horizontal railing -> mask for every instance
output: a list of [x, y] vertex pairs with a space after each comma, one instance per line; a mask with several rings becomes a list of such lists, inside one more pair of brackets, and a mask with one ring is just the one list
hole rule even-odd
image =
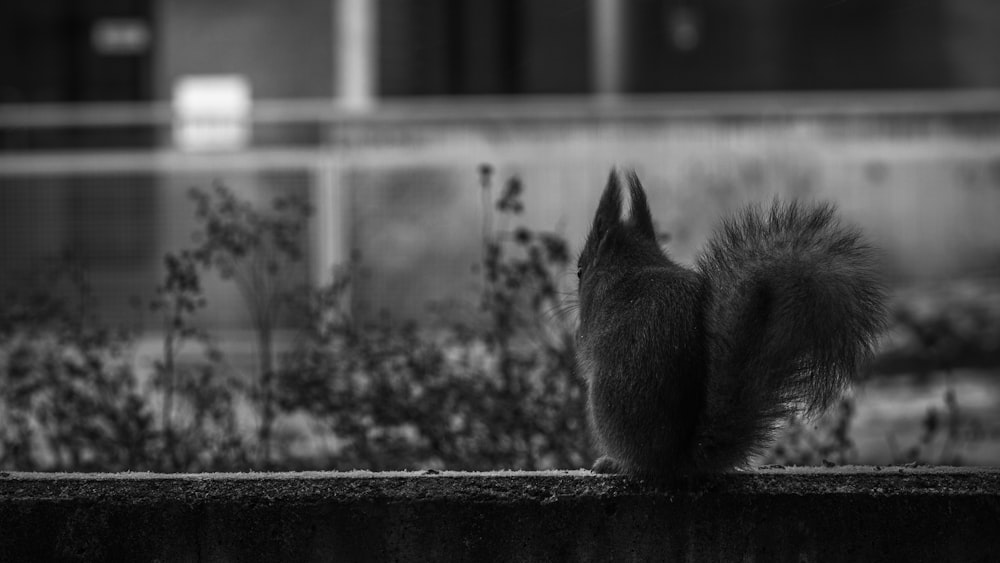
[[[832, 114], [851, 115], [1000, 113], [1000, 90], [933, 91], [754, 92], [750, 93], [686, 93], [614, 97], [558, 96], [428, 98], [386, 98], [365, 111], [343, 106], [333, 99], [254, 100], [247, 117], [250, 121], [264, 123], [341, 122], [346, 121], [475, 121], [493, 119], [577, 119], [583, 117], [629, 118], [656, 115], [664, 117], [754, 115], [796, 116]], [[177, 110], [169, 101], [144, 103], [28, 104], [0, 104], [0, 128], [37, 128], [75, 126], [86, 127], [154, 125], [168, 123], [177, 117]]]

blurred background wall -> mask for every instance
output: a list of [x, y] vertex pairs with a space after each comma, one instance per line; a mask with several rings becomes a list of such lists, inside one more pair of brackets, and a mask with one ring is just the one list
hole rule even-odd
[[[13, 281], [39, 258], [71, 251], [89, 261], [103, 306], [114, 319], [132, 316], [127, 300], [156, 283], [162, 253], [187, 245], [195, 222], [186, 189], [219, 181], [262, 203], [277, 191], [305, 193], [319, 209], [303, 279], [320, 280], [332, 265], [359, 253], [368, 276], [353, 296], [360, 310], [419, 318], [430, 301], [475, 294], [481, 205], [476, 167], [485, 161], [496, 165], [498, 181], [515, 174], [526, 184], [527, 224], [580, 241], [607, 170], [613, 163], [636, 167], [650, 188], [654, 209], [677, 257], [690, 259], [722, 211], [778, 193], [835, 200], [886, 249], [886, 263], [898, 283], [998, 275], [1000, 236], [992, 221], [1000, 207], [1000, 94], [1000, 6], [991, 0], [764, 1], [572, 0], [300, 0], [287, 4], [255, 0], [50, 0], [0, 5], [0, 277]], [[236, 296], [222, 284], [209, 290], [216, 305], [208, 323], [237, 328], [246, 322]]]
[[[992, 463], [999, 459], [1000, 245], [1000, 3], [990, 0], [298, 0], [40, 0], [0, 2], [0, 333], [5, 339], [0, 463], [13, 467], [80, 469], [81, 459], [49, 460], [60, 448], [41, 423], [66, 424], [71, 447], [81, 423], [90, 421], [98, 439], [72, 451], [92, 452], [101, 441], [130, 455], [90, 468], [191, 470], [269, 467], [271, 439], [309, 467], [423, 467], [414, 455], [356, 465], [338, 441], [403, 432], [419, 445], [418, 414], [398, 420], [414, 403], [432, 415], [454, 415], [455, 403], [414, 400], [427, 381], [451, 373], [458, 384], [491, 382], [488, 321], [470, 338], [461, 322], [416, 338], [399, 324], [362, 333], [363, 381], [397, 381], [396, 395], [345, 391], [355, 357], [335, 346], [313, 344], [310, 354], [284, 354], [294, 331], [281, 330], [272, 349], [233, 282], [203, 274], [205, 308], [191, 315], [223, 353], [178, 341], [168, 318], [148, 306], [166, 277], [165, 254], [191, 248], [200, 223], [189, 191], [222, 185], [263, 211], [277, 195], [306, 198], [316, 210], [300, 240], [306, 260], [279, 270], [282, 282], [323, 287], [335, 266], [358, 260], [349, 306], [356, 319], [414, 320], [423, 328], [439, 313], [481, 313], [484, 213], [513, 177], [523, 186], [524, 213], [515, 218], [492, 217], [494, 230], [556, 233], [578, 252], [610, 166], [633, 166], [646, 184], [655, 219], [673, 256], [690, 262], [723, 212], [776, 195], [832, 201], [878, 245], [893, 286], [893, 323], [874, 369], [858, 400], [841, 403], [833, 427], [835, 449], [814, 442], [811, 463], [834, 461]], [[516, 434], [556, 444], [578, 439], [572, 457], [542, 459], [515, 440], [508, 443], [529, 458], [431, 454], [429, 467], [580, 467], [587, 447], [580, 381], [572, 373], [572, 317], [555, 308], [534, 319], [561, 329], [554, 355], [535, 354], [541, 411], [525, 412], [523, 390], [468, 393], [469, 435], [449, 431], [444, 435], [489, 453], [494, 430], [514, 422]], [[17, 316], [50, 303], [7, 300], [9, 289], [36, 296], [60, 282], [45, 268], [67, 254], [82, 262], [102, 321], [66, 342], [27, 332], [35, 319]], [[301, 400], [285, 405], [276, 425], [273, 367], [288, 368]], [[470, 378], [469, 365], [424, 364], [428, 350], [484, 361], [483, 378]], [[134, 330], [127, 351], [97, 334], [105, 326]], [[169, 441], [187, 425], [194, 424], [188, 461]], [[575, 263], [554, 277], [572, 301]], [[778, 447], [809, 446], [796, 426]], [[565, 418], [571, 423], [521, 432], [521, 425]], [[346, 430], [333, 424], [341, 415], [369, 417]], [[492, 165], [491, 191], [484, 198], [481, 165]], [[301, 319], [288, 314], [277, 327], [303, 329]], [[107, 357], [134, 367], [108, 369]], [[769, 459], [803, 461], [787, 453]], [[121, 435], [101, 434], [118, 423]], [[77, 356], [90, 352], [90, 369]]]

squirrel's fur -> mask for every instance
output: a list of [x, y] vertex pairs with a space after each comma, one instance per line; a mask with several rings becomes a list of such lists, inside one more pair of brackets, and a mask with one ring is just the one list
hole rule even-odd
[[767, 446], [777, 425], [794, 412], [820, 413], [857, 379], [886, 321], [884, 289], [876, 273], [875, 255], [856, 230], [840, 225], [831, 206], [774, 202], [767, 210], [754, 205], [723, 221], [692, 269], [674, 263], [659, 246], [644, 192], [635, 174], [612, 171], [579, 262], [579, 367], [588, 380], [590, 422], [602, 456], [593, 469], [655, 479], [738, 468]]

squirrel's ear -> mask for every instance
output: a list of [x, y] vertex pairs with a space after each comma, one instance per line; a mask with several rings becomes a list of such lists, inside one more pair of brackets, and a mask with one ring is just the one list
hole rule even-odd
[[612, 168], [607, 183], [599, 203], [595, 216], [593, 230], [599, 231], [603, 232], [622, 221], [622, 193], [621, 184], [617, 169]]
[[626, 221], [642, 235], [650, 239], [655, 239], [656, 237], [651, 215], [645, 193], [640, 181], [634, 171], [629, 171], [626, 175], [626, 180], [628, 184], [629, 202], [630, 200], [629, 213]]

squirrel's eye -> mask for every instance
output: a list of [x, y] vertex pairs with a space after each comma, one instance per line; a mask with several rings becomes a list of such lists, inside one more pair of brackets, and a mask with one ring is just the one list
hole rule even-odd
[[578, 279], [582, 278], [582, 273], [583, 269], [582, 267], [578, 267], [577, 274]]

